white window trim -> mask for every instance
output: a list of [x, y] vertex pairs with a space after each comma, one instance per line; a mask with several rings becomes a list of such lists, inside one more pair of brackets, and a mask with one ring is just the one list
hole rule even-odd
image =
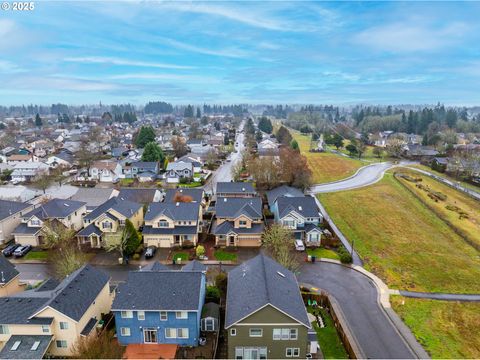
[[133, 311], [128, 310], [126, 311], [121, 311], [121, 318], [126, 319], [133, 318]]
[[[263, 329], [261, 328], [250, 328], [249, 331], [249, 337], [262, 337], [263, 335]], [[260, 335], [252, 335], [252, 330], [260, 330]]]
[[[176, 339], [177, 337], [177, 329], [175, 328], [165, 328], [165, 338], [168, 339]], [[174, 336], [167, 336], [168, 329], [169, 330], [173, 330], [174, 332]]]
[[131, 331], [129, 327], [121, 327], [120, 330], [121, 336], [126, 337], [132, 336], [131, 335]]
[[[168, 321], [168, 312], [164, 311], [160, 311], [160, 321]], [[165, 314], [165, 318], [162, 317], [162, 314]]]
[[[186, 311], [176, 311], [175, 314], [176, 319], [188, 319], [188, 312]], [[180, 317], [179, 315], [180, 313]], [[185, 317], [184, 315], [185, 313]]]
[[67, 330], [69, 329], [69, 325], [68, 322], [61, 321], [60, 323], [59, 321], [59, 326], [60, 330]]
[[237, 333], [235, 328], [231, 328], [233, 329], [230, 329], [230, 335], [232, 336], [236, 336]]
[[145, 320], [145, 312], [143, 311], [137, 311], [137, 319], [141, 321]]
[[[287, 358], [298, 357], [300, 356], [300, 348], [296, 348], [290, 347], [285, 349], [285, 355]], [[291, 355], [288, 355], [289, 350], [291, 353]], [[297, 353], [295, 356], [295, 352]]]
[[[177, 334], [177, 338], [180, 339], [188, 339], [189, 337], [189, 329], [187, 328], [179, 328], [176, 330]], [[186, 332], [186, 336], [179, 336], [179, 329], [182, 333]]]
[[[56, 347], [59, 348], [68, 348], [68, 345], [67, 340], [56, 340]], [[64, 346], [59, 346], [59, 343], [63, 345], [64, 344], [66, 345]]]

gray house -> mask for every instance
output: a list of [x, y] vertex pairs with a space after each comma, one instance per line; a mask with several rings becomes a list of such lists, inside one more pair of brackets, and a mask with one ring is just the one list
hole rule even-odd
[[4, 200], [0, 200], [0, 244], [7, 242], [13, 238], [12, 232], [21, 222], [22, 215], [32, 210], [33, 210], [33, 205], [21, 202]]
[[181, 178], [192, 178], [194, 174], [193, 164], [190, 162], [178, 161], [174, 161], [176, 162], [169, 163], [167, 166], [165, 175], [167, 183], [179, 183]]
[[217, 197], [253, 197], [257, 195], [252, 183], [248, 182], [218, 182], [216, 188], [216, 193]]

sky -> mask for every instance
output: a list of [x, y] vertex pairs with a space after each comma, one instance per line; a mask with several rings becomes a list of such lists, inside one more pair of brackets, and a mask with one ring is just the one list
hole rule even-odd
[[34, 11], [0, 10], [0, 105], [67, 103], [72, 104], [95, 103], [113, 104], [128, 103], [140, 105], [150, 101], [166, 101], [176, 104], [228, 103], [337, 104], [430, 104], [441, 102], [450, 105], [480, 105], [480, 2], [359, 2], [245, 1], [239, 2], [85, 1], [36, 1]]

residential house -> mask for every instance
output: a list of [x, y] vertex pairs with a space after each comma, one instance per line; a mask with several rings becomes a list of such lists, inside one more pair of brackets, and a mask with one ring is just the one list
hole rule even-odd
[[33, 205], [21, 202], [5, 200], [0, 200], [0, 244], [4, 244], [14, 238], [13, 237], [12, 232], [21, 222], [22, 215], [34, 209]]
[[187, 146], [190, 150], [191, 152], [196, 154], [198, 153], [202, 153], [203, 151], [203, 147], [206, 145], [203, 140], [199, 139], [191, 139], [187, 141]]
[[0, 186], [0, 199], [7, 200], [26, 202], [34, 199], [36, 195], [35, 191], [22, 185], [7, 185], [5, 186]]
[[119, 191], [115, 189], [111, 188], [84, 188], [80, 187], [73, 196], [70, 197], [71, 200], [82, 201], [86, 203], [86, 208], [88, 214], [111, 198], [119, 195]]
[[11, 175], [12, 182], [16, 183], [21, 182], [28, 182], [34, 180], [36, 177], [48, 174], [49, 170], [49, 166], [47, 164], [40, 162], [18, 162], [14, 167], [14, 169]]
[[217, 197], [240, 197], [244, 198], [257, 196], [257, 193], [254, 188], [252, 183], [248, 182], [218, 182], [216, 186], [216, 193]]
[[34, 161], [34, 158], [32, 154], [27, 153], [25, 154], [13, 154], [7, 157], [7, 158], [6, 162], [9, 163], [15, 164], [19, 163], [30, 162]]
[[19, 272], [12, 263], [9, 262], [7, 258], [0, 254], [0, 297], [8, 296], [24, 290], [24, 286], [20, 283], [19, 278]]
[[179, 160], [180, 161], [192, 163], [193, 169], [193, 173], [198, 173], [202, 172], [202, 169], [203, 165], [201, 160], [200, 157], [196, 156], [186, 155], [177, 160]]
[[257, 153], [259, 157], [278, 157], [279, 155], [279, 146], [277, 142], [269, 138], [262, 140], [257, 146]]
[[119, 197], [112, 197], [103, 204], [99, 206], [83, 218], [83, 229], [77, 233], [77, 237], [81, 245], [88, 245], [92, 248], [101, 248], [109, 243], [117, 241], [124, 226], [127, 219], [131, 221], [136, 230], [143, 224], [143, 208], [142, 204], [129, 201]]
[[270, 207], [271, 208], [279, 197], [300, 197], [305, 196], [303, 192], [297, 188], [285, 185], [280, 186], [266, 192], [266, 196]]
[[170, 203], [183, 202], [190, 202], [197, 203], [202, 205], [206, 204], [205, 198], [205, 194], [203, 189], [195, 188], [181, 188], [177, 189], [167, 189], [165, 195], [164, 202]]
[[43, 245], [44, 238], [42, 230], [44, 230], [45, 222], [51, 222], [57, 224], [61, 224], [66, 227], [78, 231], [82, 226], [82, 217], [86, 212], [86, 203], [72, 200], [57, 199], [53, 199], [22, 215], [21, 223], [12, 232], [15, 238], [15, 242], [24, 245], [38, 246]]
[[174, 271], [164, 270], [162, 265], [158, 268], [150, 270], [144, 268], [140, 271], [133, 271], [129, 272], [127, 281], [119, 285], [112, 309], [114, 314], [118, 340], [122, 345], [137, 344], [176, 344], [182, 346], [197, 346], [200, 335], [200, 326], [201, 314], [205, 299], [205, 273], [197, 271]]
[[120, 198], [145, 205], [156, 202], [159, 202], [163, 200], [163, 194], [160, 189], [152, 188], [121, 188], [118, 196]]
[[46, 164], [54, 168], [60, 167], [69, 169], [69, 168], [73, 167], [75, 161], [74, 158], [73, 153], [66, 149], [62, 149], [58, 154], [48, 157]]
[[191, 162], [179, 161], [168, 163], [165, 176], [167, 183], [179, 183], [181, 178], [186, 178], [188, 179], [193, 177], [194, 173], [193, 165]]
[[212, 224], [211, 232], [215, 235], [215, 242], [217, 246], [254, 247], [261, 247], [262, 235], [264, 228], [262, 209], [262, 200], [258, 197], [243, 198], [237, 197], [221, 197], [217, 199], [215, 207], [215, 219]]
[[77, 339], [95, 334], [95, 328], [102, 316], [110, 312], [113, 294], [110, 289], [109, 276], [105, 273], [87, 264], [68, 276], [60, 283], [54, 280], [49, 280], [38, 288], [14, 294], [0, 299], [0, 358], [35, 359], [40, 359], [45, 356], [61, 358], [69, 357], [74, 355], [74, 347]]
[[424, 146], [420, 144], [407, 144], [404, 148], [404, 155], [409, 158], [423, 160], [431, 160], [439, 155], [438, 151], [430, 147]]
[[276, 222], [293, 231], [295, 239], [299, 239], [304, 240], [307, 246], [320, 246], [322, 231], [319, 227], [322, 220], [322, 217], [314, 198], [309, 196], [294, 197], [282, 196], [277, 198], [271, 207]]
[[145, 216], [145, 225], [143, 229], [144, 243], [147, 246], [154, 246], [162, 248], [170, 248], [175, 246], [196, 245], [198, 240], [198, 234], [200, 230], [200, 224], [202, 220], [201, 204], [192, 202], [188, 203], [183, 202], [171, 203], [164, 203], [153, 203], [149, 206]]
[[149, 162], [137, 161], [130, 164], [127, 169], [124, 169], [125, 178], [138, 178], [139, 181], [152, 181], [156, 178], [159, 171], [159, 162]]
[[225, 320], [225, 328], [228, 332], [228, 359], [259, 359], [306, 358], [308, 345], [308, 331], [311, 326], [295, 275], [290, 271], [265, 255], [258, 255], [235, 268], [228, 273], [228, 281]]
[[388, 142], [389, 137], [393, 134], [394, 134], [394, 131], [381, 131], [383, 132], [379, 132], [371, 137], [371, 140], [373, 140], [374, 145], [378, 147], [386, 147]]
[[122, 168], [119, 162], [112, 160], [98, 160], [100, 161], [95, 161], [92, 165], [89, 170], [89, 175], [91, 179], [96, 180], [100, 182], [117, 182], [122, 174]]

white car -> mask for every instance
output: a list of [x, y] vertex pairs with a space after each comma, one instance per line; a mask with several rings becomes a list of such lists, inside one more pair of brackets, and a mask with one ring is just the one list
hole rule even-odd
[[303, 241], [298, 239], [296, 240], [295, 241], [295, 249], [298, 251], [305, 251], [305, 247]]

